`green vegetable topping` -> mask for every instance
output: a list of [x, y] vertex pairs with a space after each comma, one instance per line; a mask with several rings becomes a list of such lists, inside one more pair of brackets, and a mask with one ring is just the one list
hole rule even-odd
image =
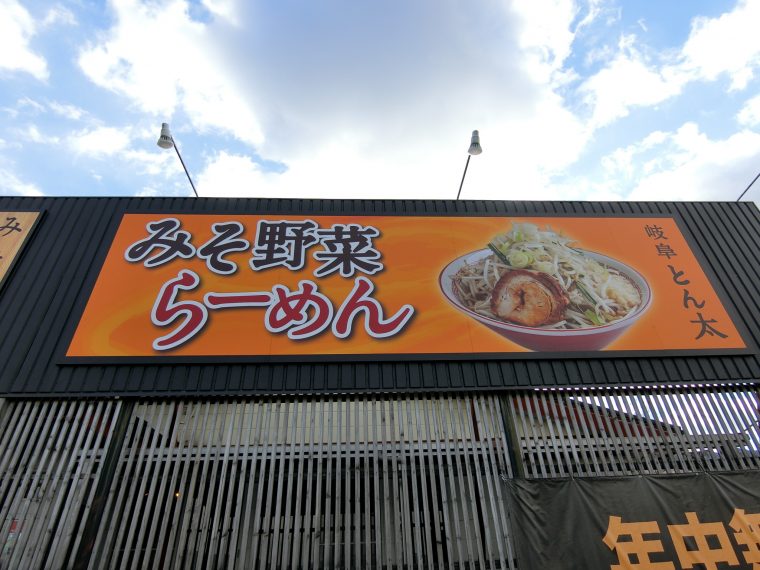
[[575, 283], [576, 286], [581, 293], [591, 304], [595, 305], [596, 303], [595, 299], [594, 299], [582, 283], [582, 282], [578, 280]]
[[498, 248], [492, 243], [489, 243], [488, 246], [501, 261], [506, 264], [509, 265], [509, 263], [505, 254]]
[[521, 251], [513, 251], [508, 254], [507, 257], [509, 263], [512, 267], [519, 268], [524, 268], [529, 266], [534, 261], [534, 257], [530, 253]]
[[606, 322], [604, 318], [596, 314], [596, 312], [590, 309], [589, 309], [584, 312], [585, 316], [596, 325], [599, 326], [604, 325]]

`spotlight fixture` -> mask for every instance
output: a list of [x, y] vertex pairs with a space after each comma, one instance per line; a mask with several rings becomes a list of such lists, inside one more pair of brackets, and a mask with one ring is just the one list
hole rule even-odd
[[177, 146], [171, 134], [168, 123], [162, 123], [160, 135], [157, 144], [160, 148], [165, 149], [174, 148], [189, 181], [196, 198], [200, 197], [199, 196], [193, 182], [187, 169]]
[[480, 144], [479, 130], [474, 130], [472, 133], [470, 146], [468, 150], [468, 155], [463, 174], [462, 178], [456, 199], [458, 200], [461, 194], [462, 189], [464, 181], [466, 176], [467, 170], [471, 156], [478, 155], [482, 153], [482, 148]]

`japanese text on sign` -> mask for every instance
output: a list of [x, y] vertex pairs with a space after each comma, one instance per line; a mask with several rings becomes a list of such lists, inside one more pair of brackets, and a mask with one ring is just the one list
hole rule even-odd
[[[329, 329], [335, 337], [342, 339], [351, 336], [357, 315], [364, 314], [364, 330], [372, 338], [387, 338], [398, 334], [414, 315], [414, 308], [407, 303], [386, 319], [382, 306], [372, 295], [375, 287], [372, 281], [362, 276], [356, 277], [351, 292], [336, 309], [331, 300], [320, 292], [317, 284], [310, 280], [301, 280], [296, 291], [278, 283], [267, 291], [223, 292], [206, 292], [202, 303], [190, 300], [178, 301], [180, 291], [194, 291], [202, 281], [197, 273], [184, 269], [161, 286], [151, 312], [152, 323], [160, 327], [169, 327], [177, 323], [174, 330], [153, 340], [152, 347], [158, 351], [172, 350], [188, 342], [208, 325], [209, 312], [229, 308], [265, 308], [264, 323], [270, 334], [286, 333], [291, 340], [302, 340], [318, 336]], [[313, 220], [293, 221], [272, 221], [260, 220], [258, 224], [249, 266], [254, 272], [282, 266], [294, 271], [303, 269], [307, 250], [316, 244], [322, 247], [312, 255], [320, 264], [313, 273], [316, 278], [321, 278], [337, 272], [341, 277], [349, 278], [359, 271], [370, 276], [382, 270], [381, 255], [373, 246], [372, 239], [381, 235], [377, 228], [355, 224], [334, 224], [330, 229], [321, 229]], [[224, 257], [230, 253], [248, 250], [251, 244], [242, 236], [246, 228], [239, 222], [217, 223], [212, 226], [214, 237], [196, 249], [191, 242], [191, 233], [180, 229], [182, 224], [174, 217], [147, 224], [148, 237], [133, 243], [125, 252], [125, 259], [132, 263], [142, 262], [146, 268], [157, 267], [178, 259], [202, 258], [211, 272], [222, 275], [234, 274], [238, 269], [238, 265]]]
[[[685, 310], [694, 309], [694, 319], [689, 321], [699, 327], [695, 340], [699, 340], [706, 335], [726, 338], [727, 335], [714, 326], [717, 322], [715, 318], [705, 317], [702, 311], [705, 307], [706, 303], [705, 299], [699, 300], [691, 295], [687, 287], [690, 283], [683, 270], [679, 270], [675, 265], [669, 264], [667, 266], [671, 273], [673, 282], [683, 289], [682, 305]], [[645, 225], [645, 232], [648, 237], [658, 240], [668, 240], [662, 227], [655, 225]], [[658, 256], [665, 256], [668, 260], [678, 255], [669, 244], [659, 241], [655, 246]]]
[[39, 216], [39, 212], [0, 212], [0, 283], [2, 283], [12, 264], [18, 255], [35, 222]]
[[665, 550], [662, 540], [664, 536], [657, 521], [625, 522], [618, 516], [610, 516], [606, 533], [603, 539], [604, 544], [618, 556], [618, 563], [610, 566], [610, 570], [675, 570], [679, 568], [690, 569], [698, 566], [707, 570], [716, 570], [724, 564], [735, 566], [739, 564], [738, 554], [755, 570], [760, 570], [760, 513], [748, 513], [737, 507], [728, 525], [732, 532], [736, 547], [731, 541], [728, 530], [722, 522], [701, 522], [696, 512], [685, 512], [686, 524], [667, 524], [667, 535], [673, 544], [678, 560], [678, 567], [673, 561], [663, 560]]

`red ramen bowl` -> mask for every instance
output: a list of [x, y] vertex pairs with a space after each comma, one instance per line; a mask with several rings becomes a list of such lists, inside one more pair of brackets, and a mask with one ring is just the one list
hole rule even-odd
[[652, 301], [652, 290], [642, 275], [632, 268], [612, 258], [591, 251], [583, 251], [584, 254], [606, 266], [616, 270], [629, 279], [641, 294], [642, 302], [639, 307], [621, 319], [612, 323], [582, 329], [562, 330], [528, 327], [514, 324], [478, 313], [464, 306], [454, 292], [452, 278], [464, 265], [476, 263], [492, 253], [488, 248], [461, 256], [446, 266], [440, 274], [439, 281], [442, 292], [448, 301], [457, 309], [502, 336], [519, 345], [534, 351], [553, 352], [600, 351], [626, 332], [648, 309]]

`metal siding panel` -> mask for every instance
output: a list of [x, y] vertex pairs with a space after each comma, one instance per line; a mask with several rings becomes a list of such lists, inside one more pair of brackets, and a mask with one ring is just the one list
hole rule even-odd
[[[692, 215], [704, 252], [723, 287], [738, 309], [739, 317], [743, 321], [756, 344], [760, 335], [760, 316], [758, 288], [758, 266], [757, 259], [750, 258], [749, 253], [758, 250], [752, 247], [747, 247], [745, 236], [748, 232], [739, 231], [736, 225], [727, 225], [728, 220], [732, 220], [738, 216], [732, 215], [725, 207], [723, 212], [715, 212], [710, 209], [712, 205], [706, 204], [703, 209], [691, 208], [687, 209]], [[749, 369], [741, 370], [743, 359], [739, 358], [735, 362], [740, 368], [740, 374], [749, 374]], [[726, 236], [730, 236], [734, 239], [732, 244], [727, 243]], [[717, 231], [712, 230], [713, 224], [719, 226]], [[700, 231], [700, 223], [708, 229]], [[757, 361], [755, 357], [755, 366], [757, 370]]]
[[[5, 342], [0, 345], [0, 360], [5, 363], [4, 372], [10, 376], [9, 385], [13, 391], [23, 390], [28, 375], [22, 375], [21, 371], [27, 363], [34, 362], [34, 357], [29, 349], [34, 346], [34, 340], [42, 329], [42, 320], [46, 317], [49, 304], [48, 299], [55, 295], [60, 278], [60, 273], [66, 266], [61, 260], [60, 250], [63, 246], [63, 240], [52, 243], [45, 239], [45, 225], [50, 226], [50, 230], [61, 234], [66, 226], [66, 217], [74, 207], [74, 202], [60, 203], [60, 208], [51, 211], [40, 221], [36, 234], [27, 244], [26, 250], [14, 269], [13, 273], [7, 281], [0, 297], [1, 306], [0, 315], [5, 317], [1, 323], [4, 331], [17, 331], [17, 335], [4, 335]], [[37, 209], [44, 203], [40, 200], [33, 200], [30, 209]], [[47, 264], [43, 264], [43, 259], [51, 261]], [[30, 267], [33, 263], [37, 265], [34, 270]]]

